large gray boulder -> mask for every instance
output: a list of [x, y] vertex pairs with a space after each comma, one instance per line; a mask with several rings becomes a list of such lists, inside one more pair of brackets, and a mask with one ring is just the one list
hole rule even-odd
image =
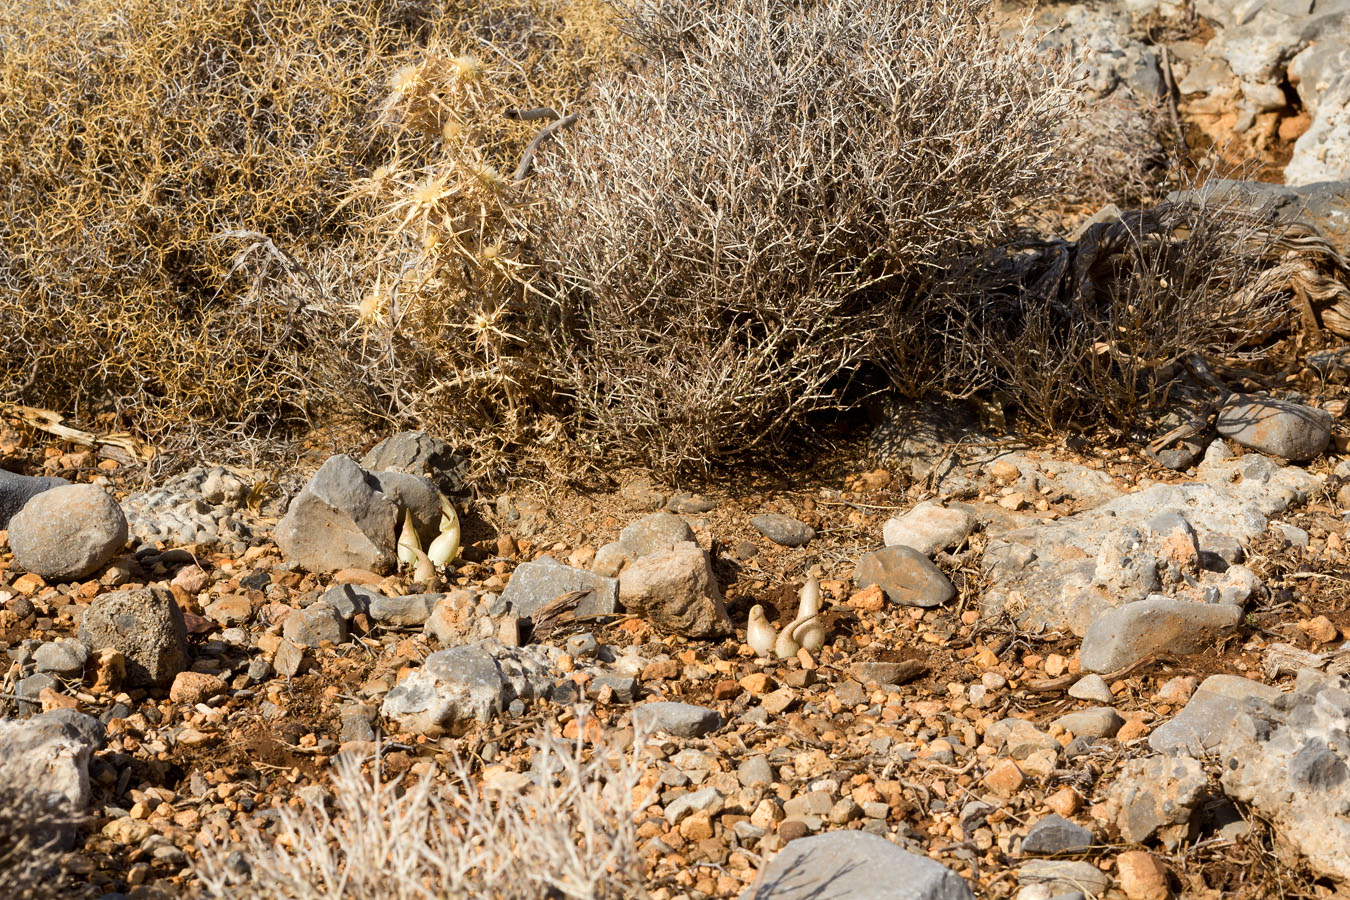
[[127, 521], [119, 504], [100, 487], [89, 484], [60, 485], [36, 494], [9, 523], [10, 543], [19, 566], [50, 581], [68, 581], [84, 577], [107, 563], [126, 543], [128, 536]]
[[18, 513], [30, 499], [42, 492], [58, 486], [71, 484], [65, 479], [52, 476], [27, 476], [0, 469], [0, 529], [6, 529], [12, 517]]
[[827, 897], [831, 900], [973, 900], [973, 894], [963, 879], [939, 863], [904, 850], [882, 837], [859, 831], [838, 831], [793, 841], [781, 850], [761, 871], [754, 884], [742, 894], [740, 900], [810, 900]]
[[397, 503], [381, 490], [380, 482], [348, 457], [340, 454], [329, 458], [298, 494], [275, 531], [277, 544], [286, 558], [312, 572], [330, 572], [351, 568], [387, 572], [397, 565], [396, 542], [402, 512]]
[[131, 687], [168, 686], [177, 674], [187, 668], [189, 659], [184, 618], [171, 592], [163, 587], [151, 587], [113, 592], [97, 597], [84, 612], [78, 631], [79, 638], [95, 650], [110, 648], [120, 651], [125, 657], [126, 684]]
[[1080, 658], [1083, 671], [1103, 673], [1116, 671], [1158, 652], [1185, 654], [1198, 652], [1208, 647], [1221, 635], [1232, 630], [1242, 620], [1243, 612], [1240, 607], [1221, 603], [1211, 604], [1155, 596], [1106, 611], [1088, 628], [1082, 642]]
[[1310, 460], [1321, 454], [1329, 443], [1332, 423], [1331, 415], [1324, 410], [1292, 402], [1254, 396], [1234, 395], [1220, 412], [1217, 421], [1217, 433], [1245, 447], [1294, 461]]

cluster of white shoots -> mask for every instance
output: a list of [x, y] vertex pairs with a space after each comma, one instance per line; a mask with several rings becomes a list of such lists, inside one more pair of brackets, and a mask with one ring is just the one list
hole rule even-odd
[[799, 608], [796, 617], [778, 634], [769, 623], [762, 606], [757, 604], [750, 610], [747, 627], [747, 641], [758, 657], [769, 657], [771, 653], [784, 660], [796, 655], [801, 648], [816, 653], [823, 647], [826, 637], [825, 626], [819, 616], [822, 595], [819, 580], [814, 576], [810, 576], [800, 592]]
[[442, 514], [438, 535], [424, 551], [417, 533], [411, 509], [406, 510], [402, 530], [397, 543], [397, 555], [400, 563], [413, 566], [413, 580], [425, 583], [434, 576], [436, 567], [444, 566], [453, 561], [460, 549], [461, 531], [457, 512], [449, 499], [442, 493], [440, 499]]

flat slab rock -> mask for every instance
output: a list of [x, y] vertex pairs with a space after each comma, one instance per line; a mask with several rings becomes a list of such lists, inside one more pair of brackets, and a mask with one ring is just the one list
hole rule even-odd
[[515, 614], [522, 617], [530, 617], [563, 595], [576, 591], [589, 591], [576, 606], [576, 616], [587, 616], [613, 614], [618, 607], [619, 582], [614, 579], [562, 564], [546, 554], [534, 561], [521, 564], [516, 568], [501, 595], [501, 599], [509, 604]]
[[790, 842], [765, 866], [755, 883], [740, 896], [740, 900], [931, 900], [973, 900], [973, 895], [965, 880], [939, 863], [904, 850], [882, 837], [858, 831], [837, 831]]
[[1099, 615], [1133, 598], [1110, 592], [1095, 582], [1101, 548], [1117, 543], [1127, 528], [1147, 532], [1147, 523], [1164, 513], [1179, 512], [1194, 528], [1202, 554], [1235, 542], [1243, 545], [1266, 530], [1270, 517], [1302, 502], [1321, 488], [1322, 479], [1300, 468], [1280, 465], [1269, 457], [1251, 454], [1235, 459], [1220, 440], [1210, 446], [1193, 482], [1152, 485], [1051, 523], [1006, 527], [994, 522], [985, 528], [990, 539], [982, 564], [994, 587], [982, 599], [982, 613], [988, 617], [1009, 611], [1023, 626], [1068, 629], [1081, 636]]
[[1220, 756], [1227, 761], [1220, 781], [1227, 796], [1252, 805], [1270, 820], [1282, 839], [1294, 845], [1317, 874], [1342, 882], [1350, 881], [1350, 752], [1345, 739], [1350, 716], [1350, 676], [1332, 676], [1305, 669], [1298, 676], [1294, 691], [1269, 703], [1248, 703], [1220, 744]]
[[1281, 693], [1277, 687], [1237, 676], [1220, 674], [1211, 676], [1201, 683], [1185, 707], [1168, 721], [1154, 730], [1149, 737], [1149, 747], [1158, 752], [1185, 753], [1201, 758], [1218, 748], [1225, 740], [1231, 727], [1252, 701], [1273, 702]]
[[722, 718], [716, 710], [692, 704], [670, 701], [657, 701], [636, 706], [633, 711], [634, 724], [649, 732], [663, 732], [676, 737], [694, 738], [704, 736], [722, 726]]
[[1155, 653], [1164, 652], [1184, 655], [1200, 651], [1213, 644], [1217, 637], [1235, 628], [1242, 618], [1243, 610], [1238, 606], [1220, 603], [1214, 604], [1160, 597], [1152, 597], [1109, 610], [1099, 616], [1087, 630], [1083, 639], [1080, 655], [1082, 669], [1087, 672], [1104, 673], [1120, 670]]

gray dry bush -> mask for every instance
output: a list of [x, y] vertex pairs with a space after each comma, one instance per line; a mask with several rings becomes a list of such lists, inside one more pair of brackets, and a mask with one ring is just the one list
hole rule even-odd
[[207, 896], [221, 900], [470, 900], [623, 900], [646, 897], [636, 836], [635, 791], [641, 771], [636, 756], [644, 742], [637, 738], [629, 755], [601, 741], [590, 744], [566, 742], [543, 733], [527, 783], [480, 784], [463, 765], [450, 772], [450, 783], [438, 783], [432, 773], [411, 784], [373, 780], [350, 758], [340, 760], [333, 788], [335, 812], [331, 814], [321, 801], [283, 808], [274, 834], [246, 829], [241, 847], [206, 843], [198, 871]]
[[0, 896], [9, 900], [54, 900], [65, 895], [62, 876], [63, 855], [58, 848], [59, 837], [77, 824], [78, 819], [63, 805], [32, 790], [6, 784], [0, 786]]
[[[631, 10], [626, 25], [647, 58], [635, 71], [599, 79], [577, 125], [540, 166], [537, 236], [543, 274], [551, 280], [555, 319], [539, 330], [550, 338], [561, 391], [574, 401], [581, 432], [595, 449], [623, 454], [665, 471], [732, 458], [776, 439], [807, 413], [837, 404], [852, 372], [888, 359], [887, 334], [911, 318], [914, 303], [955, 259], [1008, 237], [1029, 205], [1064, 183], [1069, 168], [1056, 146], [1056, 128], [1077, 104], [1066, 67], [1047, 69], [1029, 33], [1010, 43], [984, 18], [984, 3], [960, 0], [877, 3], [867, 0], [727, 0], [710, 5], [683, 0], [653, 0]], [[898, 359], [892, 370], [903, 379], [914, 360]]]
[[1270, 336], [1290, 322], [1290, 297], [1317, 280], [1309, 256], [1288, 253], [1286, 230], [1259, 216], [1237, 215], [1230, 199], [1218, 194], [1205, 203], [1167, 203], [1089, 227], [1077, 242], [1042, 238], [1004, 247], [963, 267], [957, 276], [924, 299], [923, 327], [899, 336], [898, 359], [938, 350], [923, 388], [957, 398], [987, 391], [1049, 429], [1096, 419], [1115, 424], [1129, 421], [1143, 408], [1161, 402], [1170, 382], [1193, 359], [1256, 359], [1268, 352]]

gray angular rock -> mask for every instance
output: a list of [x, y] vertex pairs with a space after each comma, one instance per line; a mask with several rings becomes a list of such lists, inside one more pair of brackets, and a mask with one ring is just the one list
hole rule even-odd
[[1087, 629], [1080, 652], [1081, 667], [1086, 672], [1113, 672], [1158, 652], [1186, 654], [1200, 651], [1211, 645], [1219, 636], [1232, 630], [1243, 618], [1242, 608], [1226, 604], [1209, 604], [1155, 596], [1106, 611]]
[[666, 806], [664, 813], [667, 823], [673, 826], [694, 813], [701, 812], [708, 812], [712, 815], [717, 815], [724, 807], [724, 796], [713, 786], [681, 795]]
[[283, 627], [283, 634], [286, 639], [302, 646], [316, 648], [326, 641], [335, 645], [344, 643], [348, 638], [348, 629], [346, 620], [338, 610], [316, 603], [308, 608], [299, 610], [293, 610], [286, 618]]
[[659, 628], [688, 637], [699, 638], [719, 637], [732, 633], [734, 628], [727, 611], [708, 554], [694, 543], [684, 542], [632, 562], [621, 572], [619, 580], [619, 598], [625, 608], [642, 616]]
[[805, 523], [785, 514], [771, 513], [751, 517], [751, 524], [765, 537], [777, 544], [793, 548], [803, 546], [812, 540], [816, 534], [816, 530]]
[[92, 716], [73, 709], [56, 709], [35, 717], [35, 720], [57, 723], [64, 729], [72, 730], [95, 751], [103, 749], [106, 743], [106, 728], [103, 722]]
[[426, 593], [389, 598], [382, 596], [373, 599], [369, 606], [369, 616], [380, 624], [407, 627], [422, 626], [429, 619], [437, 604], [446, 595], [442, 593]]
[[71, 484], [66, 479], [52, 476], [28, 476], [0, 469], [0, 530], [7, 529], [10, 521], [35, 495], [52, 488]]
[[408, 676], [386, 695], [380, 712], [397, 726], [395, 730], [432, 735], [461, 733], [475, 722], [489, 722], [517, 699], [531, 700], [547, 696], [553, 685], [546, 663], [529, 648], [508, 648], [494, 641], [484, 641], [439, 651], [430, 655], [419, 670]]
[[1058, 815], [1051, 814], [1037, 821], [1031, 828], [1023, 840], [1021, 849], [1023, 855], [1046, 856], [1064, 853], [1076, 853], [1089, 849], [1093, 843], [1092, 832]]
[[120, 651], [125, 656], [126, 684], [133, 687], [166, 686], [190, 663], [183, 614], [168, 589], [152, 587], [113, 592], [96, 597], [83, 614], [78, 631], [78, 638], [94, 650], [110, 648]]
[[676, 737], [694, 738], [704, 736], [722, 726], [722, 718], [716, 710], [691, 704], [671, 701], [658, 701], [639, 705], [633, 709], [633, 722], [648, 733], [663, 732]]
[[1220, 783], [1230, 798], [1251, 805], [1270, 821], [1282, 840], [1293, 846], [1317, 874], [1343, 883], [1350, 880], [1350, 734], [1350, 676], [1335, 676], [1305, 669], [1297, 676], [1295, 690], [1271, 703], [1251, 703], [1241, 712], [1219, 746], [1220, 757], [1225, 763]]
[[1208, 779], [1200, 762], [1189, 757], [1154, 756], [1127, 761], [1107, 792], [1107, 812], [1114, 820], [1123, 838], [1130, 842], [1143, 842], [1152, 837], [1159, 829], [1188, 823], [1193, 812], [1205, 797], [1208, 789]]
[[562, 564], [546, 554], [533, 562], [523, 563], [516, 568], [500, 597], [518, 617], [530, 617], [563, 595], [577, 591], [589, 591], [576, 606], [576, 616], [612, 615], [618, 608], [619, 583], [614, 579]]
[[65, 640], [47, 642], [38, 647], [33, 656], [36, 671], [49, 673], [65, 678], [77, 678], [83, 675], [85, 664], [89, 655], [89, 648], [77, 640]]
[[643, 517], [625, 527], [621, 532], [617, 543], [626, 551], [629, 558], [639, 558], [671, 547], [678, 543], [695, 541], [694, 533], [688, 524], [680, 517], [669, 512], [659, 511]]
[[282, 638], [272, 660], [272, 665], [277, 674], [285, 678], [296, 677], [305, 666], [305, 653], [304, 646], [291, 640]]
[[1280, 692], [1276, 687], [1233, 675], [1213, 675], [1201, 683], [1183, 709], [1169, 720], [1156, 728], [1149, 736], [1149, 747], [1158, 752], [1182, 752], [1202, 757], [1220, 746], [1232, 725], [1247, 707], [1250, 700], [1273, 702]]
[[425, 549], [440, 534], [440, 522], [443, 515], [440, 504], [440, 493], [432, 482], [425, 477], [394, 471], [371, 472], [379, 486], [379, 490], [392, 500], [400, 510], [399, 529], [403, 527], [403, 512], [412, 511], [415, 526], [421, 545]]
[[397, 433], [381, 441], [361, 458], [361, 467], [373, 472], [394, 471], [427, 477], [442, 492], [448, 495], [461, 494], [468, 490], [467, 475], [469, 463], [467, 457], [456, 453], [448, 443], [441, 439], [421, 431], [407, 431]]
[[345, 743], [349, 741], [370, 742], [376, 739], [375, 727], [378, 716], [378, 708], [367, 704], [348, 703], [339, 708], [339, 719], [340, 725], [339, 740]]
[[312, 572], [331, 572], [346, 568], [366, 569], [379, 572], [389, 571], [396, 566], [396, 538], [400, 517], [399, 506], [380, 490], [379, 481], [343, 454], [329, 458], [298, 494], [275, 530], [276, 542], [287, 559]]
[[1062, 746], [1053, 738], [1027, 720], [1015, 718], [1006, 718], [993, 723], [986, 729], [985, 742], [997, 749], [1003, 750], [1007, 756], [1017, 760], [1024, 759], [1040, 751], [1049, 750], [1057, 755]]
[[744, 787], [752, 787], [757, 785], [770, 786], [774, 780], [774, 772], [766, 756], [759, 754], [743, 760], [738, 766], [736, 772], [739, 783]]
[[740, 900], [805, 900], [819, 898], [834, 900], [973, 900], [973, 895], [965, 880], [938, 862], [905, 850], [883, 837], [858, 831], [836, 831], [790, 842], [762, 869], [754, 884], [741, 895]]
[[1219, 413], [1216, 426], [1219, 434], [1245, 447], [1293, 461], [1311, 460], [1321, 454], [1329, 443], [1332, 420], [1330, 414], [1323, 410], [1292, 402], [1247, 395], [1233, 395]]
[[940, 569], [922, 553], [910, 546], [898, 545], [863, 554], [856, 567], [852, 580], [859, 589], [875, 584], [879, 585], [890, 601], [898, 605], [928, 608], [942, 605], [955, 597], [955, 588]]
[[345, 619], [349, 620], [358, 614], [367, 613], [375, 601], [388, 599], [385, 595], [367, 586], [347, 583], [342, 583], [329, 588], [319, 599], [315, 605], [322, 605], [334, 609]]
[[[0, 778], [6, 786], [14, 786], [37, 795], [36, 801], [44, 806], [62, 804], [70, 814], [83, 814], [91, 801], [89, 765], [93, 753], [104, 746], [104, 729], [97, 719], [71, 710], [59, 710], [22, 720], [0, 719]], [[67, 826], [54, 833], [38, 836], [41, 841], [53, 840], [57, 850], [68, 850], [76, 837], [76, 828]]]
[[975, 528], [976, 520], [972, 512], [960, 507], [944, 507], [930, 501], [924, 501], [902, 515], [889, 519], [883, 527], [884, 542], [887, 547], [901, 545], [908, 546], [925, 555], [956, 546], [962, 542]]
[[100, 487], [88, 483], [52, 487], [33, 496], [9, 522], [9, 541], [19, 567], [51, 581], [68, 581], [83, 577], [99, 569], [125, 545], [128, 537], [127, 521], [120, 506]]
[[1053, 724], [1058, 726], [1078, 737], [1098, 738], [1103, 737], [1113, 737], [1126, 722], [1116, 709], [1105, 707], [1098, 707], [1068, 713], [1053, 720]]

